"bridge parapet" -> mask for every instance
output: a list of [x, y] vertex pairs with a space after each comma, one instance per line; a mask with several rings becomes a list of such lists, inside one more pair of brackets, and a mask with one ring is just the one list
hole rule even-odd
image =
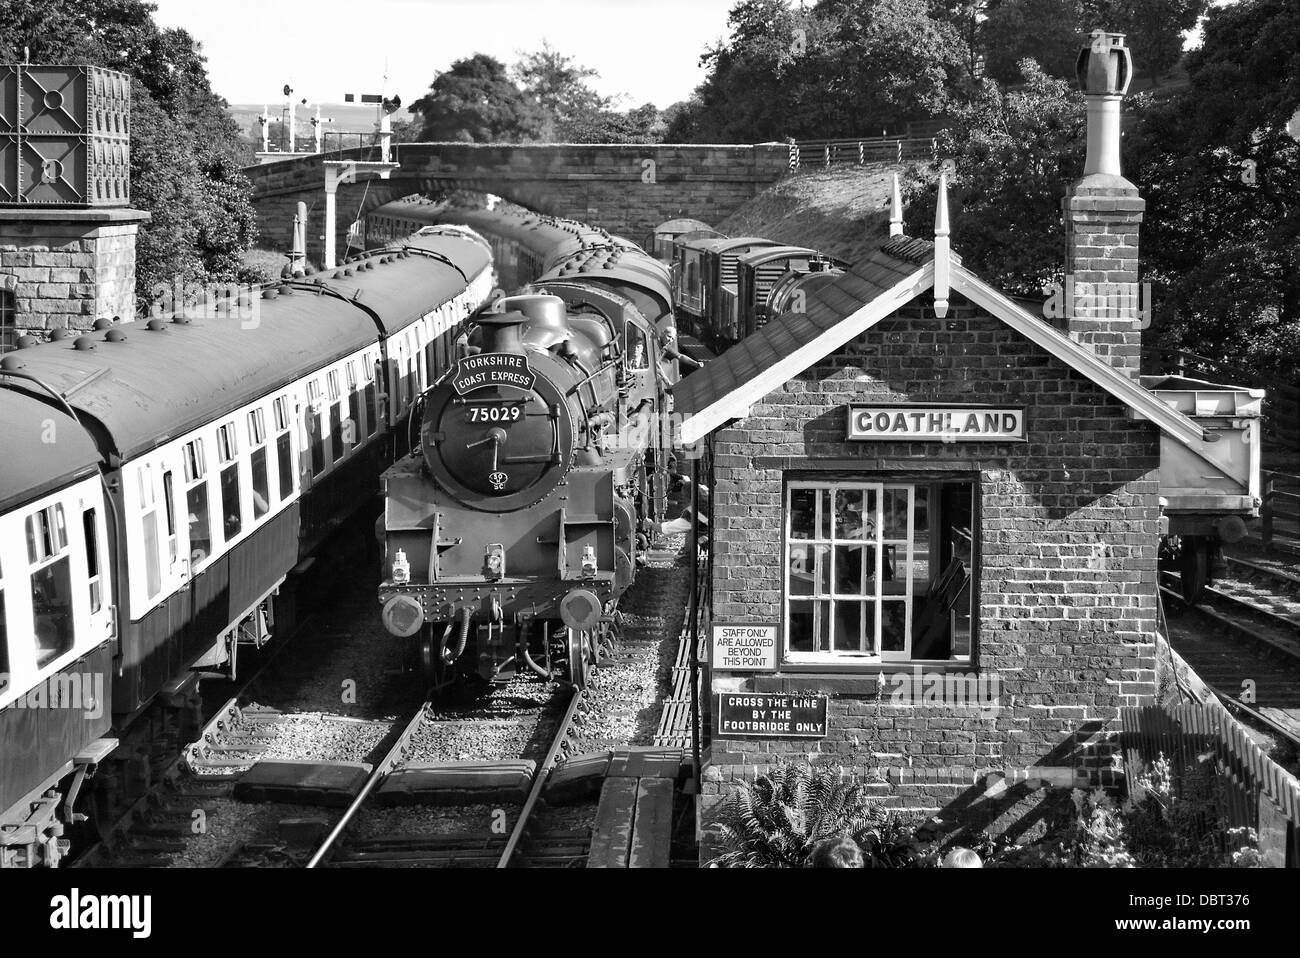
[[[400, 196], [463, 188], [491, 193], [543, 212], [576, 218], [644, 242], [656, 224], [685, 214], [714, 224], [789, 171], [789, 151], [786, 144], [731, 145], [635, 144], [517, 144], [418, 143], [395, 146], [397, 166], [388, 178], [338, 187], [336, 228], [341, 238], [350, 223], [376, 207]], [[291, 242], [292, 221], [297, 202], [306, 201], [309, 207], [308, 254], [317, 263], [323, 254], [325, 160], [374, 159], [375, 146], [291, 159], [248, 167], [264, 247], [287, 248]]]

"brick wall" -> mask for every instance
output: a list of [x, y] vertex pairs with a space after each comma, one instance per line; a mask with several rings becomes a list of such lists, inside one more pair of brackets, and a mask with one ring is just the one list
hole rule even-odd
[[[716, 802], [732, 778], [752, 776], [767, 766], [796, 756], [839, 765], [872, 782], [884, 802], [917, 808], [942, 809], [964, 822], [1021, 822], [1050, 793], [1037, 787], [1071, 785], [1079, 769], [1093, 781], [1107, 782], [1120, 706], [1151, 703], [1155, 688], [1158, 434], [1151, 424], [1135, 420], [1108, 394], [959, 296], [942, 322], [919, 300], [753, 406], [749, 417], [715, 435], [713, 509], [714, 623], [782, 620], [783, 473], [833, 468], [863, 478], [918, 471], [976, 476], [978, 552], [972, 595], [976, 612], [975, 667], [981, 675], [999, 675], [1000, 709], [892, 702], [891, 685], [869, 675], [713, 674], [713, 691], [821, 692], [830, 695], [829, 736], [821, 741], [714, 739], [707, 764], [706, 804]], [[1023, 405], [1028, 438], [1025, 443], [846, 443], [845, 403], [865, 402]], [[909, 670], [890, 663], [885, 674]]]
[[[406, 195], [461, 189], [490, 192], [540, 212], [571, 217], [644, 243], [656, 225], [674, 217], [689, 216], [715, 224], [788, 171], [788, 147], [778, 144], [751, 146], [639, 145], [584, 145], [402, 144], [396, 149], [400, 167], [388, 179], [339, 187], [336, 201], [340, 252], [348, 224], [374, 207]], [[248, 168], [263, 246], [288, 249], [297, 202], [309, 203], [308, 256], [318, 263], [323, 249], [324, 161], [314, 156]]]
[[1072, 186], [1063, 202], [1067, 244], [1066, 275], [1072, 278], [1071, 314], [1067, 326], [1071, 337], [1093, 350], [1100, 358], [1136, 379], [1139, 374], [1142, 324], [1139, 318], [1138, 251], [1139, 229], [1145, 207], [1136, 187], [1121, 178], [1093, 176]]
[[63, 328], [78, 330], [89, 329], [96, 319], [118, 317], [126, 323], [136, 319], [135, 270], [135, 244], [138, 227], [148, 216], [137, 211], [62, 211], [60, 215], [42, 209], [37, 215], [29, 211], [8, 211], [0, 220], [0, 283], [14, 292], [18, 330], [40, 332]]

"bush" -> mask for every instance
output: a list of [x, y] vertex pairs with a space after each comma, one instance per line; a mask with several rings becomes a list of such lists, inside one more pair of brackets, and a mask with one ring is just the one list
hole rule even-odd
[[842, 771], [800, 763], [785, 765], [751, 783], [741, 783], [739, 791], [725, 802], [716, 820], [725, 851], [708, 863], [712, 867], [764, 868], [768, 867], [803, 868], [814, 846], [823, 840], [846, 835], [857, 842], [869, 867], [902, 867], [917, 864], [928, 854], [928, 846], [917, 838], [915, 828], [868, 797], [862, 784], [844, 779]]

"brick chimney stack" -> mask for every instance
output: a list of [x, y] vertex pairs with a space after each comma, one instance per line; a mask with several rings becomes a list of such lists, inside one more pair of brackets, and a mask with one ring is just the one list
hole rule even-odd
[[1083, 178], [1069, 189], [1063, 204], [1067, 243], [1066, 296], [1069, 335], [1125, 374], [1138, 377], [1142, 328], [1149, 313], [1139, 299], [1138, 266], [1138, 236], [1145, 205], [1136, 187], [1122, 176], [1120, 164], [1120, 106], [1132, 75], [1131, 56], [1124, 43], [1124, 35], [1095, 30], [1079, 54], [1076, 67], [1077, 79], [1087, 99], [1087, 155]]

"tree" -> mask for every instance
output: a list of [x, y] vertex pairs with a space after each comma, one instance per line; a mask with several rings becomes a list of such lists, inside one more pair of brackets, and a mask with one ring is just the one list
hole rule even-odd
[[1080, 24], [1083, 33], [1098, 28], [1126, 34], [1126, 43], [1132, 51], [1136, 72], [1156, 80], [1177, 65], [1183, 55], [1183, 34], [1195, 27], [1208, 8], [1208, 0], [1083, 0], [1084, 21]]
[[1076, 0], [996, 0], [989, 4], [987, 19], [981, 25], [979, 39], [985, 50], [985, 74], [1003, 83], [1016, 83], [1021, 79], [1020, 62], [1026, 58], [1033, 58], [1049, 76], [1072, 79], [1081, 43], [1082, 4]]
[[419, 116], [422, 122], [420, 138], [427, 141], [489, 142], [536, 140], [543, 130], [546, 114], [510, 80], [505, 65], [489, 55], [477, 53], [470, 57], [455, 61], [449, 70], [438, 75], [425, 95], [410, 106], [410, 112]]
[[[1015, 294], [1036, 297], [1064, 272], [1065, 241], [1059, 208], [1068, 186], [1081, 175], [1086, 142], [1083, 99], [1067, 82], [1047, 75], [1033, 60], [1021, 62], [1022, 87], [1004, 92], [993, 80], [987, 78], [972, 103], [955, 107], [951, 126], [941, 134], [939, 153], [955, 162], [951, 201], [953, 243], [969, 267], [994, 285]], [[918, 237], [932, 233], [937, 174], [930, 170], [917, 172], [907, 186], [909, 224]]]
[[1285, 129], [1300, 103], [1300, 8], [1286, 0], [1245, 0], [1234, 6], [1214, 8], [1206, 19], [1203, 45], [1188, 57], [1189, 89], [1172, 98], [1147, 104], [1128, 146], [1128, 167], [1149, 203], [1143, 227], [1143, 257], [1147, 275], [1155, 285], [1157, 330], [1164, 343], [1249, 363], [1294, 378], [1300, 349], [1300, 145]]
[[575, 130], [596, 123], [599, 117], [612, 111], [617, 104], [617, 98], [602, 97], [586, 81], [599, 75], [596, 70], [577, 64], [574, 58], [561, 54], [544, 41], [541, 50], [523, 55], [510, 71], [523, 90], [546, 115], [541, 136], [545, 140], [584, 142], [573, 135]]
[[252, 160], [252, 148], [228, 113], [226, 102], [212, 91], [201, 50], [187, 32], [177, 29], [160, 30], [152, 19], [153, 5], [135, 0], [0, 0], [0, 57], [20, 63], [26, 46], [32, 62], [92, 64], [128, 73], [134, 78], [131, 155], [132, 202], [153, 216], [139, 231], [137, 246], [137, 301], [147, 308], [153, 286], [180, 278], [188, 282], [227, 282], [240, 278], [239, 255], [250, 247], [255, 236], [250, 184], [238, 169]]

